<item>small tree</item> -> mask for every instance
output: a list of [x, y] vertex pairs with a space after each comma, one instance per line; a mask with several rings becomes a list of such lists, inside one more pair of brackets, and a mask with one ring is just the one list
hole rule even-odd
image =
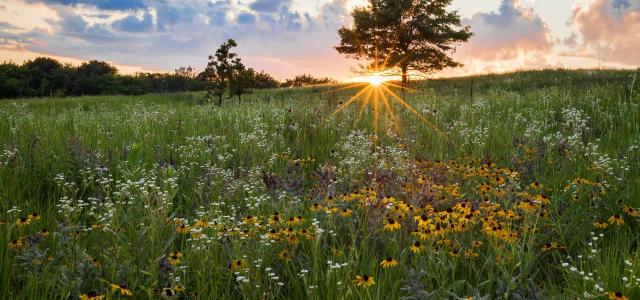
[[230, 94], [233, 96], [237, 96], [240, 104], [242, 94], [246, 93], [254, 84], [255, 72], [253, 68], [246, 69], [239, 58], [234, 61], [233, 68], [234, 72], [232, 77], [230, 81]]
[[208, 68], [202, 73], [206, 80], [210, 82], [209, 95], [218, 97], [218, 105], [222, 105], [223, 96], [225, 91], [229, 87], [229, 83], [234, 74], [234, 66], [236, 59], [239, 61], [238, 54], [231, 52], [232, 48], [237, 47], [237, 43], [233, 39], [229, 39], [227, 42], [221, 45], [214, 55], [209, 56]]
[[353, 27], [341, 27], [338, 31], [341, 41], [339, 46], [335, 47], [338, 52], [353, 58], [373, 61], [376, 65], [379, 61], [386, 62], [387, 66], [399, 69], [402, 76], [403, 85], [407, 84], [408, 72], [413, 70], [426, 73], [441, 70], [448, 67], [456, 67], [461, 65], [451, 58], [450, 54], [455, 51], [455, 43], [468, 41], [472, 34], [469, 27], [462, 27], [459, 14], [447, 10], [453, 0], [369, 0], [369, 5], [355, 9], [352, 13]]

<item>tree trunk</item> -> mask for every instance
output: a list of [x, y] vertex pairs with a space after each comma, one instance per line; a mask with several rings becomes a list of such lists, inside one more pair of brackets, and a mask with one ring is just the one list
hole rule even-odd
[[241, 104], [241, 93], [238, 93], [237, 97], [238, 95], [238, 103]]
[[222, 105], [223, 95], [221, 94], [219, 95], [218, 106], [221, 106]]
[[403, 87], [407, 87], [408, 83], [408, 67], [407, 65], [403, 65], [401, 66], [402, 76], [402, 85]]

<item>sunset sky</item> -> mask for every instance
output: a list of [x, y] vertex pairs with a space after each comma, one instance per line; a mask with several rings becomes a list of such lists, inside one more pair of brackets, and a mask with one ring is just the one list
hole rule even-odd
[[[234, 38], [239, 42], [238, 52], [247, 66], [266, 71], [281, 79], [303, 73], [349, 79], [354, 62], [343, 58], [332, 47], [338, 44], [337, 28], [350, 22], [349, 12], [353, 7], [364, 4], [364, 0], [74, 0], [2, 0], [0, 4], [0, 60], [18, 62], [40, 56], [51, 56], [73, 64], [90, 59], [106, 60], [118, 66], [122, 72], [151, 71], [170, 71], [178, 67], [190, 65], [202, 70], [208, 57], [225, 39]], [[436, 74], [440, 76], [474, 74], [546, 67], [637, 67], [640, 63], [640, 0], [453, 0], [452, 9], [459, 10], [465, 25], [470, 25], [474, 35], [468, 44], [461, 45], [455, 56], [465, 67]]]

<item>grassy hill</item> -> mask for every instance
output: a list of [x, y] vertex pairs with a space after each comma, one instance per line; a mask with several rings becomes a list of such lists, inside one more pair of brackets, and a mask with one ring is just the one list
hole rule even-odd
[[228, 99], [222, 107], [202, 103], [203, 94], [191, 93], [0, 101], [0, 245], [0, 298], [63, 298], [98, 295], [116, 298], [131, 292], [135, 298], [158, 298], [172, 294], [182, 298], [321, 299], [366, 298], [497, 299], [566, 299], [608, 297], [618, 292], [629, 299], [639, 298], [640, 257], [638, 253], [640, 193], [640, 99], [636, 72], [629, 71], [572, 71], [555, 70], [414, 82], [405, 99], [420, 115], [392, 101], [395, 118], [381, 111], [376, 136], [372, 109], [358, 102], [336, 113], [358, 90], [335, 86], [257, 91], [239, 102]]

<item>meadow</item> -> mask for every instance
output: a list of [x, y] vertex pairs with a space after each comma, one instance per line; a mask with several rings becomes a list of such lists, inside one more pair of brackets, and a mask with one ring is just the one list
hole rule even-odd
[[356, 105], [335, 113], [356, 91], [329, 86], [258, 91], [238, 101], [228, 99], [223, 106], [202, 103], [203, 93], [160, 94], [0, 101], [0, 299], [158, 299], [566, 299], [640, 299], [640, 255], [638, 251], [640, 201], [640, 74], [632, 71], [564, 71], [560, 70], [415, 82], [405, 98], [425, 119], [394, 103], [397, 119], [382, 118], [375, 134], [372, 112]]

